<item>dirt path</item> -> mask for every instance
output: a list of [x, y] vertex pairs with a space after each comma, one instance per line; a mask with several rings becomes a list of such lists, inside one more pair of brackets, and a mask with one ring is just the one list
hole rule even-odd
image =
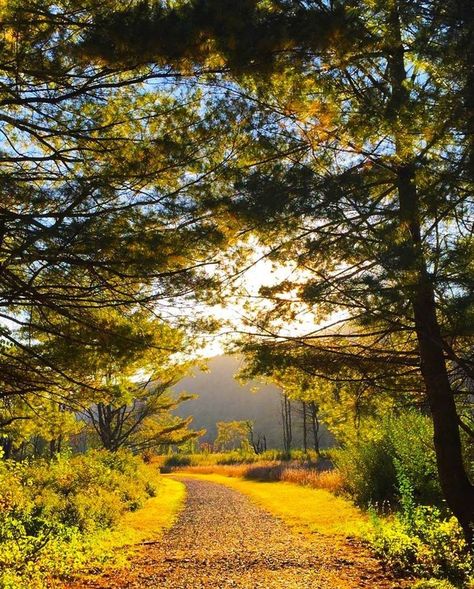
[[309, 588], [314, 589], [355, 589], [359, 588], [392, 589], [404, 586], [383, 572], [378, 562], [369, 555], [365, 549], [347, 540], [316, 536], [310, 541], [294, 534], [280, 521], [253, 504], [243, 494], [223, 486], [205, 481], [181, 479], [187, 487], [187, 502], [175, 525], [158, 543], [145, 546], [143, 551], [133, 559], [130, 570], [117, 576], [110, 574], [93, 581], [83, 581], [70, 585], [70, 589], [88, 588], [147, 589], [222, 589], [226, 588], [269, 589]]

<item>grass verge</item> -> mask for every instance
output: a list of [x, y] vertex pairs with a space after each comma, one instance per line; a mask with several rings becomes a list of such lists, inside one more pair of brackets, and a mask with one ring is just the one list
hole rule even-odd
[[346, 499], [338, 497], [323, 489], [314, 489], [287, 482], [262, 482], [229, 477], [217, 474], [200, 474], [181, 472], [172, 475], [176, 478], [183, 477], [204, 480], [221, 484], [234, 489], [248, 496], [263, 508], [281, 519], [296, 533], [308, 535], [316, 534], [361, 537], [367, 524], [367, 519], [362, 512]]
[[154, 467], [146, 467], [149, 471], [149, 480], [156, 490], [156, 496], [152, 497], [146, 501], [142, 508], [133, 512], [127, 512], [122, 518], [116, 528], [95, 534], [93, 538], [94, 544], [94, 556], [89, 563], [88, 570], [80, 572], [73, 578], [84, 580], [94, 577], [100, 572], [105, 572], [110, 569], [116, 571], [127, 567], [130, 558], [140, 550], [144, 542], [152, 542], [158, 540], [166, 530], [172, 527], [184, 503], [185, 497], [185, 486], [180, 482], [158, 474]]
[[157, 474], [150, 467], [150, 474], [153, 479], [153, 483], [156, 488], [156, 496], [149, 499], [142, 508], [134, 512], [129, 512], [125, 514], [117, 528], [107, 534], [110, 545], [115, 548], [130, 547], [136, 546], [145, 541], [152, 541], [160, 537], [165, 530], [171, 528], [184, 502], [185, 496], [185, 486], [178, 481]]

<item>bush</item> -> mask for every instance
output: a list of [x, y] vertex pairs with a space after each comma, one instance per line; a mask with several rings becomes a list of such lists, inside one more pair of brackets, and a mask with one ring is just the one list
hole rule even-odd
[[127, 452], [111, 454], [104, 451], [97, 451], [67, 459], [60, 457], [51, 462], [41, 461], [17, 463], [10, 461], [0, 461], [0, 589], [40, 588], [44, 586], [44, 578], [49, 575], [64, 576], [83, 566], [95, 556], [94, 533], [111, 528], [116, 524], [124, 512], [136, 509], [155, 491], [141, 470], [140, 462]]
[[190, 466], [192, 462], [190, 456], [186, 455], [175, 454], [170, 456], [165, 459], [163, 464], [161, 468], [162, 472], [171, 472], [175, 468]]
[[[474, 563], [457, 520], [449, 514], [443, 502], [437, 474], [431, 419], [416, 411], [405, 411], [399, 415], [387, 418], [378, 424], [374, 422], [369, 430], [343, 448], [333, 453], [333, 458], [344, 479], [344, 487], [353, 497], [359, 505], [370, 508], [372, 525], [368, 538], [376, 553], [399, 574], [411, 574], [432, 579], [418, 586], [450, 589], [448, 580], [456, 585], [469, 582]], [[388, 517], [380, 517], [386, 506], [391, 513], [395, 507], [398, 512]]]
[[402, 483], [402, 510], [394, 516], [383, 519], [372, 511], [372, 530], [368, 538], [376, 553], [381, 557], [396, 571], [403, 574], [410, 573], [420, 576], [452, 581], [454, 583], [467, 583], [472, 576], [474, 569], [474, 557], [469, 551], [459, 524], [455, 517], [444, 517], [439, 509], [433, 506], [416, 505], [412, 489], [407, 478]]
[[452, 584], [445, 580], [433, 579], [427, 580], [422, 580], [415, 583], [412, 587], [412, 589], [456, 589]]
[[370, 440], [349, 445], [342, 449], [334, 452], [334, 460], [343, 477], [345, 489], [355, 500], [359, 505], [367, 507], [373, 504], [381, 505], [388, 500], [392, 500], [396, 495], [396, 472], [393, 460], [393, 453], [387, 439], [383, 438], [379, 440]]
[[[197, 454], [174, 454], [170, 456], [155, 456], [148, 459], [153, 463], [169, 471], [174, 468], [194, 466], [233, 465], [251, 464], [262, 462], [273, 462], [277, 461], [290, 462], [299, 462], [315, 466], [324, 460], [313, 451], [304, 452], [301, 450], [293, 450], [289, 453], [279, 450], [274, 449], [257, 454], [252, 451], [242, 450], [214, 453], [209, 452]], [[331, 466], [330, 460], [325, 459], [328, 468]]]
[[394, 506], [398, 503], [400, 496], [399, 481], [401, 477], [410, 481], [417, 503], [442, 504], [442, 497], [438, 480], [435, 456], [432, 439], [432, 428], [430, 419], [415, 410], [404, 412], [396, 417], [390, 416], [381, 423], [372, 423], [368, 431], [358, 439], [346, 444], [344, 448], [333, 451], [332, 456], [343, 477], [346, 489], [359, 505], [366, 507], [376, 505], [380, 508], [387, 502]]
[[219, 454], [216, 455], [216, 463], [225, 465], [232, 464], [251, 464], [257, 462], [286, 462], [297, 461], [303, 463], [311, 463], [315, 464], [319, 459], [315, 452], [311, 451], [305, 453], [301, 450], [293, 450], [289, 452], [274, 449], [268, 450], [260, 454], [257, 454], [253, 452], [235, 451]]

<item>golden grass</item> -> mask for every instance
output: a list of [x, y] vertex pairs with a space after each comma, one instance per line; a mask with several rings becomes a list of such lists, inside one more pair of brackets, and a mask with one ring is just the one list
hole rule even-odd
[[[156, 496], [149, 499], [142, 508], [134, 512], [126, 513], [117, 529], [110, 534], [116, 535], [121, 545], [137, 543], [155, 539], [172, 526], [184, 502], [185, 496], [185, 488], [182, 483], [154, 473], [154, 478], [153, 482], [157, 490]], [[131, 541], [124, 541], [127, 537]]]
[[358, 509], [347, 499], [335, 496], [325, 489], [316, 489], [287, 482], [261, 482], [225, 476], [218, 474], [191, 474], [187, 472], [180, 475], [176, 473], [174, 477], [191, 477], [221, 484], [234, 489], [248, 496], [263, 508], [281, 519], [297, 533], [308, 535], [316, 533], [331, 536], [351, 536], [360, 537], [366, 525], [366, 519], [363, 513]]
[[324, 489], [335, 494], [340, 493], [343, 487], [343, 478], [340, 472], [336, 470], [318, 472], [304, 469], [302, 468], [290, 468], [283, 471], [281, 480], [292, 483], [317, 489]]
[[336, 470], [326, 471], [320, 471], [302, 466], [282, 463], [283, 462], [259, 462], [252, 464], [191, 466], [178, 468], [175, 472], [181, 472], [197, 474], [214, 474], [237, 478], [241, 478], [266, 482], [273, 481], [283, 481], [293, 483], [298, 485], [310, 487], [314, 489], [324, 489], [336, 494], [341, 494], [343, 489], [343, 478], [340, 472]]
[[210, 474], [219, 474], [225, 476], [237, 478], [241, 477], [245, 477], [248, 472], [251, 465], [245, 464], [239, 464], [237, 465], [205, 465], [189, 466], [177, 468], [174, 472], [178, 473], [185, 472], [183, 473], [201, 474], [205, 475]]

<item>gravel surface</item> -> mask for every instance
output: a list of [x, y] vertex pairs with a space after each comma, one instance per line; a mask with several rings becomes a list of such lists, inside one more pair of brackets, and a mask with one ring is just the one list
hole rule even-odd
[[187, 502], [174, 527], [164, 535], [160, 542], [149, 544], [132, 560], [130, 571], [123, 573], [110, 573], [97, 579], [71, 584], [69, 588], [160, 589], [222, 589], [226, 588], [265, 589], [309, 588], [316, 589], [355, 589], [359, 588], [392, 589], [405, 586], [382, 571], [380, 564], [361, 545], [346, 539], [315, 535], [310, 540], [295, 535], [279, 520], [252, 503], [247, 497], [232, 489], [210, 482], [180, 478], [187, 488]]

